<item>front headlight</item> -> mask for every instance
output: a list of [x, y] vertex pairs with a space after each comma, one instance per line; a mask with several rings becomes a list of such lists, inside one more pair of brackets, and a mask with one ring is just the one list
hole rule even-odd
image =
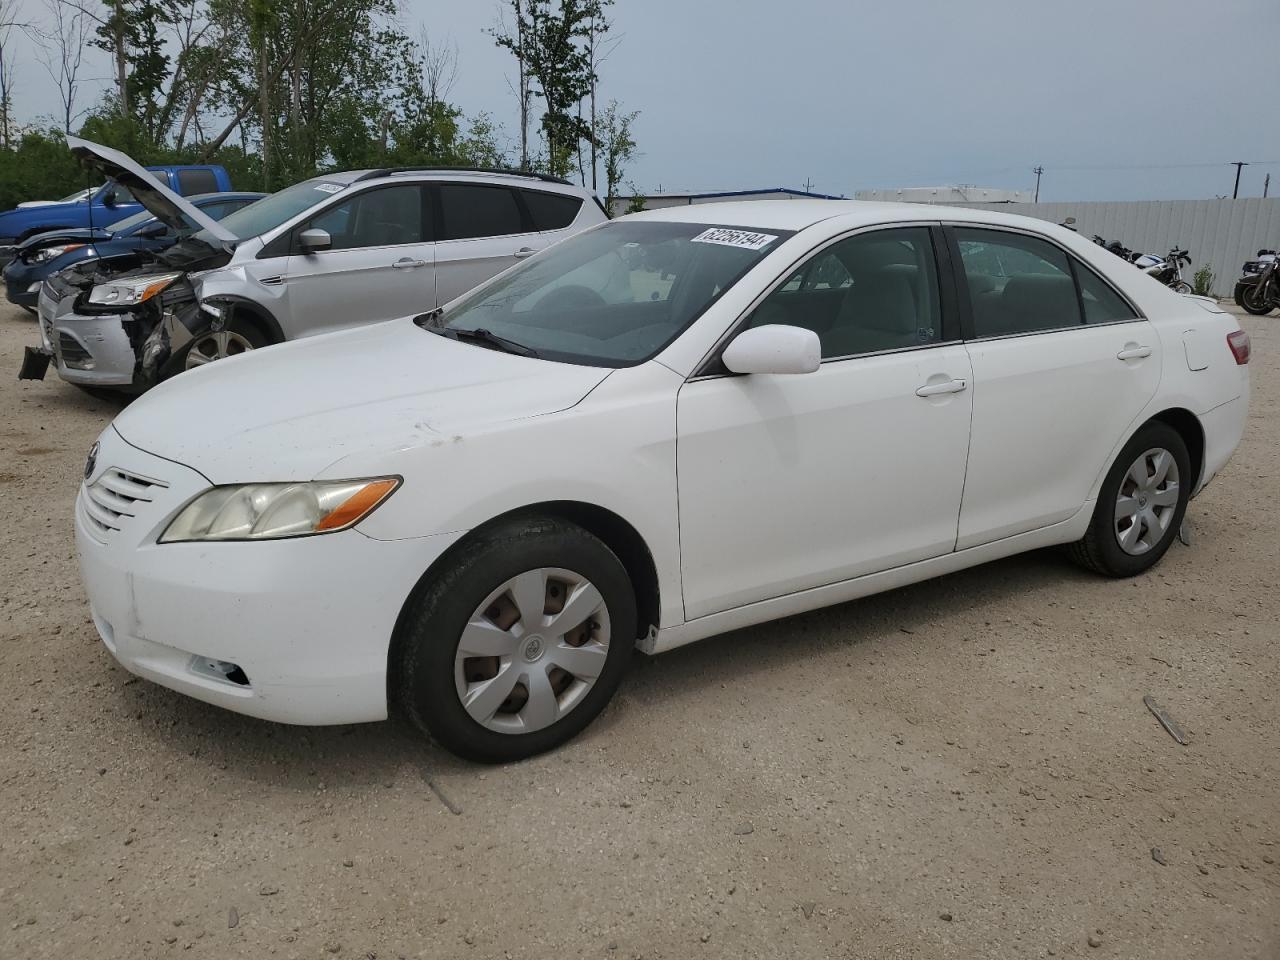
[[[56, 258], [70, 251], [80, 249], [86, 246], [85, 244], [74, 243], [72, 244], [58, 245], [44, 248], [38, 251], [30, 258], [30, 262], [35, 263], [42, 263]], [[87, 252], [87, 256], [94, 256], [94, 251], [90, 247]]]
[[400, 479], [392, 477], [360, 480], [246, 484], [214, 487], [194, 499], [171, 522], [159, 539], [159, 543], [229, 540], [260, 540], [298, 537], [333, 532], [351, 527], [378, 507], [400, 485]]
[[139, 304], [160, 293], [182, 275], [179, 271], [117, 280], [94, 286], [88, 299], [89, 304], [105, 306], [130, 306]]

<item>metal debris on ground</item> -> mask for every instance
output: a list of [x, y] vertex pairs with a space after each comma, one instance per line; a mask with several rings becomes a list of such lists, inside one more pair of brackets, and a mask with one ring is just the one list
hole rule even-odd
[[1178, 535], [1178, 539], [1183, 545], [1188, 547], [1192, 545], [1192, 532], [1188, 522], [1185, 517], [1179, 528]]
[[1156, 702], [1151, 696], [1147, 695], [1143, 699], [1144, 704], [1157, 719], [1169, 734], [1181, 745], [1187, 745], [1189, 741], [1186, 735], [1179, 725], [1172, 718], [1165, 709]]
[[1151, 856], [1154, 862], [1162, 866], [1166, 865], [1167, 861], [1163, 852], [1160, 847], [1151, 847]]

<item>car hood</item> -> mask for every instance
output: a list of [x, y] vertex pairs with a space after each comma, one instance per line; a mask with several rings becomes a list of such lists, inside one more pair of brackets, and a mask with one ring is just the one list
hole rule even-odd
[[148, 171], [122, 152], [77, 137], [67, 136], [67, 145], [83, 166], [127, 186], [137, 201], [163, 222], [176, 230], [186, 229], [182, 214], [223, 242], [234, 243], [238, 238], [196, 207], [155, 179]]
[[53, 230], [33, 235], [15, 247], [18, 252], [33, 250], [64, 242], [107, 240], [113, 236], [110, 232], [100, 228], [71, 228], [69, 229]]
[[450, 442], [492, 425], [554, 413], [575, 405], [608, 375], [611, 370], [526, 358], [454, 341], [421, 329], [407, 318], [286, 343], [196, 369], [166, 381], [130, 405], [114, 422], [124, 440], [145, 451], [195, 468], [215, 484], [311, 479], [343, 457], [368, 455], [375, 470], [377, 454]]

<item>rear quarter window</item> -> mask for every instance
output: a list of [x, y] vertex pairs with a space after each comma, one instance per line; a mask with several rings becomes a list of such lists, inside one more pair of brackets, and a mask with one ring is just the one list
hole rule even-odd
[[179, 193], [185, 196], [190, 196], [203, 193], [219, 192], [219, 186], [214, 171], [207, 169], [184, 169], [177, 172]]
[[524, 190], [522, 194], [533, 221], [535, 229], [542, 231], [558, 230], [569, 226], [576, 218], [583, 202], [581, 198], [538, 191]]

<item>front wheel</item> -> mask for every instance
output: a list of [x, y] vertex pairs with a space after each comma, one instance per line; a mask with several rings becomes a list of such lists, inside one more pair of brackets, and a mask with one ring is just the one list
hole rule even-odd
[[1131, 577], [1146, 571], [1161, 559], [1179, 531], [1194, 482], [1188, 451], [1180, 434], [1166, 423], [1152, 422], [1141, 428], [1123, 448], [1102, 485], [1090, 526], [1083, 539], [1071, 546], [1072, 557], [1085, 568], [1110, 577]]
[[439, 576], [419, 587], [407, 606], [398, 632], [392, 698], [419, 729], [461, 757], [484, 762], [506, 762], [522, 759], [558, 746], [584, 729], [610, 700], [626, 669], [636, 638], [636, 606], [633, 588], [621, 561], [601, 540], [577, 526], [547, 517], [515, 521], [483, 533], [458, 553]]
[[1250, 314], [1260, 316], [1268, 315], [1275, 306], [1264, 290], [1262, 283], [1256, 283], [1251, 286], [1243, 287], [1240, 291], [1240, 305]]
[[183, 372], [223, 359], [249, 352], [267, 345], [267, 341], [258, 328], [252, 323], [233, 317], [221, 331], [207, 330], [197, 335], [164, 364], [160, 379], [164, 380]]

